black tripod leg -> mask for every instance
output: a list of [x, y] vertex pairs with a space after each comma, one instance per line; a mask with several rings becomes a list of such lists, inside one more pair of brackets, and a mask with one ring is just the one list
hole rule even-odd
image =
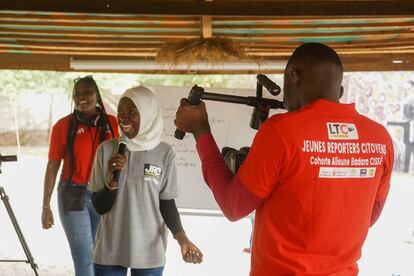
[[21, 230], [18, 223], [11, 206], [7, 195], [5, 192], [4, 188], [0, 186], [0, 196], [4, 204], [9, 216], [11, 220], [17, 235], [25, 253], [27, 258], [27, 262], [30, 263], [31, 266], [36, 276], [38, 276], [38, 272], [37, 271], [38, 267], [36, 263], [35, 264], [34, 259], [32, 255]]

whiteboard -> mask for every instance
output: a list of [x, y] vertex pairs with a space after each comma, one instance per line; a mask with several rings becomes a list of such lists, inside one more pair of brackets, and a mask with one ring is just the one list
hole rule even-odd
[[[217, 212], [220, 210], [214, 199], [212, 192], [204, 181], [202, 174], [201, 165], [195, 146], [195, 142], [194, 137], [190, 134], [186, 134], [183, 140], [179, 140], [174, 137], [174, 133], [176, 129], [174, 122], [176, 112], [181, 98], [187, 97], [191, 87], [172, 87], [152, 86], [151, 88], [157, 96], [160, 102], [162, 108], [164, 123], [163, 141], [171, 145], [176, 153], [176, 158], [178, 181], [180, 188], [180, 195], [176, 200], [177, 206], [182, 214], [186, 210], [192, 210], [188, 213], [201, 213], [205, 211], [212, 213]], [[252, 111], [253, 107], [237, 104], [218, 102], [205, 100], [212, 132], [219, 148], [227, 146], [238, 149], [244, 146], [250, 146], [253, 140], [256, 131], [249, 126]], [[207, 92], [243, 96], [255, 96], [255, 89], [205, 89]], [[264, 91], [264, 98], [279, 99], [276, 97], [272, 96]], [[271, 113], [280, 112], [280, 111], [271, 111]]]

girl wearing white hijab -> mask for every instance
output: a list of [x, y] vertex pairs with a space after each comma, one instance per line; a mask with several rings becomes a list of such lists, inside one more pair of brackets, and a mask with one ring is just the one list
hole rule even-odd
[[[115, 139], [102, 143], [97, 151], [93, 167], [91, 182], [91, 188], [94, 192], [92, 201], [95, 208], [102, 216], [98, 229], [94, 249], [95, 276], [111, 276], [126, 275], [129, 267], [133, 276], [158, 276], [162, 275], [166, 261], [165, 256], [167, 241], [168, 227], [179, 244], [184, 261], [199, 264], [202, 260], [202, 253], [187, 237], [183, 229], [174, 199], [178, 196], [178, 189], [175, 160], [175, 155], [170, 145], [160, 141], [163, 128], [161, 109], [155, 96], [148, 88], [140, 86], [126, 91], [122, 96], [118, 105], [118, 121], [122, 136], [119, 138], [125, 141], [127, 150], [124, 156], [118, 153], [118, 146], [119, 140]], [[114, 170], [120, 170], [121, 174], [118, 181], [112, 178]]]

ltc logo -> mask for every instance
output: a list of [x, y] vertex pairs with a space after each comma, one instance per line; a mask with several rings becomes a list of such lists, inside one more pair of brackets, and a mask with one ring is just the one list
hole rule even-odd
[[144, 177], [153, 177], [159, 180], [161, 176], [161, 168], [155, 165], [149, 164], [144, 164]]
[[334, 140], [343, 140], [347, 139], [354, 140], [358, 139], [358, 133], [355, 124], [351, 123], [337, 123], [327, 122], [327, 127], [329, 139]]

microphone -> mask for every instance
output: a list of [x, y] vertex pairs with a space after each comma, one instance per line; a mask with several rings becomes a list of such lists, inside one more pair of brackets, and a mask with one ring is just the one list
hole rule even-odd
[[[125, 155], [126, 151], [126, 141], [125, 137], [121, 136], [118, 142], [118, 150], [117, 152], [123, 156]], [[112, 180], [116, 182], [120, 182], [119, 181], [121, 170], [117, 169], [113, 172]]]
[[278, 95], [281, 91], [280, 87], [266, 76], [262, 74], [258, 74], [257, 76], [257, 80], [259, 84], [265, 87], [271, 94], [275, 96]]

